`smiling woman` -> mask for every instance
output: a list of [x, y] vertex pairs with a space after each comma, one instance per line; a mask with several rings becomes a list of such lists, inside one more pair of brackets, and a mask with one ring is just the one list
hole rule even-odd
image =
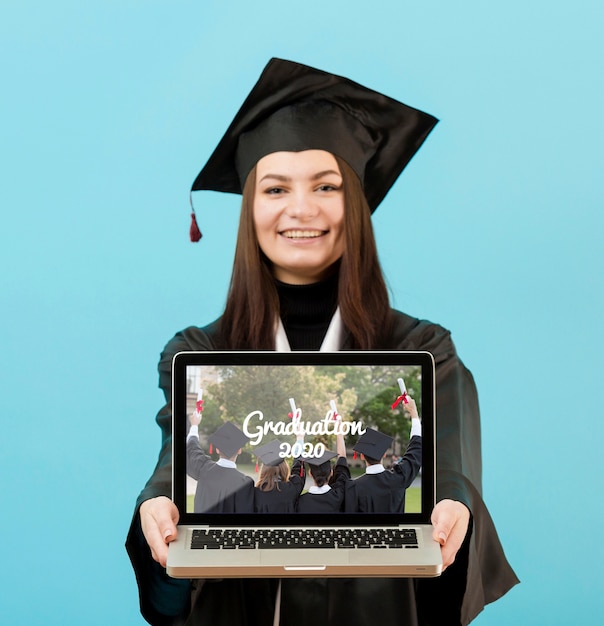
[[[370, 216], [437, 122], [435, 118], [342, 77], [274, 58], [267, 67], [191, 188], [242, 193], [243, 199], [233, 271], [225, 311], [221, 318], [204, 327], [190, 327], [177, 334], [165, 348], [160, 365], [160, 383], [169, 402], [157, 417], [164, 439], [157, 468], [139, 498], [127, 544], [138, 577], [142, 612], [152, 624], [210, 623], [220, 626], [272, 626], [308, 622], [329, 626], [345, 623], [351, 626], [375, 621], [375, 606], [380, 605], [380, 621], [410, 626], [437, 624], [467, 624], [486, 604], [501, 596], [518, 581], [507, 562], [481, 495], [480, 421], [474, 381], [458, 357], [447, 329], [391, 309], [378, 258]], [[325, 579], [285, 580], [278, 585], [266, 580], [224, 580], [195, 586], [191, 597], [189, 582], [171, 580], [165, 573], [167, 546], [176, 537], [179, 512], [171, 501], [171, 364], [174, 353], [193, 350], [419, 350], [432, 352], [436, 365], [438, 500], [432, 512], [433, 540], [440, 543], [445, 574], [439, 579]]]

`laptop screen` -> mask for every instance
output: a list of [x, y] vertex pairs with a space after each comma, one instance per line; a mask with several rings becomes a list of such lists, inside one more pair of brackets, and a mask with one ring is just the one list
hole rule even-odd
[[[434, 362], [428, 352], [364, 352], [188, 352], [176, 354], [173, 365], [173, 495], [183, 523], [241, 525], [369, 523], [428, 522], [434, 502]], [[412, 431], [413, 405], [421, 419], [421, 437], [417, 437], [417, 420]]]

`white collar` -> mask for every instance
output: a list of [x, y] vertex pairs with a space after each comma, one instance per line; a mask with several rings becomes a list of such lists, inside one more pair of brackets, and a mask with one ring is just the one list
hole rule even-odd
[[326, 493], [330, 491], [331, 489], [330, 485], [326, 484], [321, 487], [315, 486], [317, 485], [312, 485], [308, 490], [309, 493], [317, 495], [321, 495]]
[[222, 457], [221, 456], [216, 463], [217, 465], [222, 467], [235, 469], [237, 468], [236, 463], [228, 459]]
[[[344, 342], [345, 334], [339, 307], [338, 307], [333, 316], [320, 348], [321, 352], [334, 352], [340, 350]], [[275, 347], [276, 351], [281, 352], [292, 351], [284, 328], [281, 319], [278, 318], [276, 333]]]
[[365, 472], [365, 473], [370, 475], [377, 474], [381, 473], [385, 471], [385, 467], [380, 463], [381, 464], [376, 464], [367, 466]]

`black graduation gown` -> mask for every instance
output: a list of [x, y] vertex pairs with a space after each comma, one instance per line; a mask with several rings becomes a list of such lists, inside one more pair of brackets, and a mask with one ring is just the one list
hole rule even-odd
[[422, 438], [414, 435], [411, 439], [402, 459], [391, 468], [376, 474], [365, 474], [350, 482], [347, 486], [345, 502], [345, 511], [350, 512], [360, 512], [403, 513], [405, 505], [405, 492], [417, 475], [421, 466], [422, 458]]
[[334, 467], [332, 480], [330, 480], [331, 489], [325, 493], [319, 494], [315, 494], [308, 492], [299, 497], [297, 507], [298, 513], [330, 513], [342, 511], [346, 486], [347, 481], [350, 479], [350, 472], [345, 457], [338, 457], [337, 461]]
[[[506, 559], [491, 518], [482, 498], [482, 474], [479, 407], [473, 377], [458, 357], [449, 332], [440, 326], [394, 311], [395, 322], [389, 344], [392, 350], [425, 350], [432, 353], [436, 362], [437, 428], [437, 500], [448, 498], [460, 501], [468, 506], [472, 515], [471, 528], [454, 564], [439, 578], [415, 580], [411, 583], [406, 579], [310, 579], [287, 585], [282, 601], [281, 624], [285, 626], [307, 619], [322, 625], [345, 623], [349, 626], [375, 621], [375, 604], [380, 606], [380, 619], [386, 623], [427, 626], [449, 624], [467, 624], [488, 604], [503, 596], [518, 580]], [[141, 530], [138, 508], [144, 500], [161, 495], [171, 497], [171, 363], [173, 355], [178, 351], [212, 350], [217, 349], [218, 321], [204, 328], [190, 327], [178, 333], [167, 345], [162, 353], [159, 365], [159, 383], [167, 401], [156, 420], [162, 431], [162, 444], [156, 468], [138, 498], [126, 545], [137, 579], [142, 614], [151, 624], [171, 624], [170, 616], [188, 614], [190, 587], [187, 581], [171, 579], [152, 557]], [[194, 605], [186, 624], [194, 625], [206, 623], [215, 626], [272, 626], [272, 611], [275, 588], [274, 581], [253, 580], [195, 583]]]
[[197, 437], [190, 437], [187, 442], [187, 474], [198, 481], [194, 501], [194, 513], [253, 513], [254, 501], [254, 487], [253, 480], [235, 468], [225, 467], [213, 461], [201, 448]]
[[292, 465], [290, 479], [286, 482], [280, 482], [279, 487], [268, 491], [263, 491], [256, 486], [254, 492], [254, 511], [260, 513], [294, 513], [296, 509], [296, 504], [304, 486], [306, 476], [301, 459], [295, 459]]

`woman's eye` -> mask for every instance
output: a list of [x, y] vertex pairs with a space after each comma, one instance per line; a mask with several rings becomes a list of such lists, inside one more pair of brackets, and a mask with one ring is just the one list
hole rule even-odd
[[271, 188], [267, 188], [265, 191], [266, 194], [273, 195], [277, 195], [282, 193], [285, 191], [281, 188], [277, 187], [273, 187]]
[[327, 192], [335, 191], [339, 189], [337, 186], [329, 184], [323, 184], [318, 187], [318, 191]]

